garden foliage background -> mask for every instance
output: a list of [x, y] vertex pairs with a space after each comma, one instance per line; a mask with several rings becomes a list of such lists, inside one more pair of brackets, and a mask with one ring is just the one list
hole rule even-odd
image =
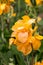
[[[14, 9], [14, 13], [16, 13], [16, 15], [11, 16], [12, 14], [12, 8], [9, 13], [0, 15], [0, 65], [26, 65], [25, 62], [26, 61], [27, 61], [26, 57], [24, 57], [22, 53], [17, 50], [16, 46], [12, 45], [10, 49], [9, 48], [9, 39], [11, 35], [11, 31], [12, 33], [11, 28], [18, 19], [19, 19], [24, 15], [28, 15], [32, 18], [34, 18], [38, 16], [40, 16], [42, 19], [40, 23], [41, 26], [39, 26], [39, 31], [42, 36], [43, 34], [43, 5], [40, 6], [39, 4], [37, 7], [35, 0], [31, 0], [31, 2], [33, 6], [34, 7], [28, 6], [27, 6], [24, 0], [16, 0], [10, 4], [12, 5]], [[41, 46], [39, 50], [34, 53], [34, 57], [39, 61], [41, 61], [43, 58], [43, 39], [41, 45]], [[32, 57], [31, 53], [28, 57], [29, 62], [31, 59], [31, 55]], [[5, 0], [3, 0], [3, 1], [4, 1]], [[7, 1], [8, 0], [6, 0], [6, 1]], [[39, 0], [39, 1], [40, 1], [41, 0]], [[24, 61], [24, 59], [25, 59], [25, 60]]]

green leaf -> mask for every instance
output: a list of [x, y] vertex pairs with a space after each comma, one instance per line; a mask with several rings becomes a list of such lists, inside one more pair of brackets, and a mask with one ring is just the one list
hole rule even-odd
[[43, 19], [39, 22], [38, 23], [42, 28], [43, 26]]
[[31, 0], [32, 3], [35, 7], [36, 3], [36, 0]]
[[43, 52], [43, 39], [41, 42], [41, 46], [39, 50], [41, 51], [39, 52]]

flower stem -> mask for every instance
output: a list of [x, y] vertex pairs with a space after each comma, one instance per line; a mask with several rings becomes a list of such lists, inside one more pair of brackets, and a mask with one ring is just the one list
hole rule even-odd
[[4, 25], [3, 16], [1, 16], [1, 28], [2, 32], [1, 35], [3, 42], [6, 42], [6, 39], [4, 37]]
[[27, 65], [29, 65], [28, 54], [26, 58], [27, 60]]

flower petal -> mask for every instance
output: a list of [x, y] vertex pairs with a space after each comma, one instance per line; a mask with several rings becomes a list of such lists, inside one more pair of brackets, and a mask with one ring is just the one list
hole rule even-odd
[[35, 34], [35, 38], [39, 40], [42, 40], [43, 38], [43, 36], [37, 34], [36, 36]]

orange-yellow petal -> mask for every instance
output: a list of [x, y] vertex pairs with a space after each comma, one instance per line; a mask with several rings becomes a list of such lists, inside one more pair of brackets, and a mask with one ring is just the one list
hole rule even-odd
[[14, 42], [14, 38], [10, 38], [9, 41], [9, 45], [11, 46]]
[[43, 65], [43, 59], [41, 62], [41, 65]]
[[32, 52], [32, 48], [30, 44], [25, 47], [25, 49], [26, 47], [24, 55], [27, 55], [31, 53]]
[[4, 2], [3, 5], [2, 3], [0, 7], [2, 11], [3, 10], [4, 10], [6, 5]]
[[35, 23], [35, 19], [31, 19], [26, 22], [30, 25], [33, 23]]
[[24, 28], [22, 20], [18, 20], [15, 24], [15, 25], [12, 26], [12, 31], [14, 31]]
[[0, 9], [0, 16], [3, 12], [4, 11]]
[[30, 18], [30, 17], [26, 15], [25, 15], [22, 17], [25, 23], [26, 22], [31, 19]]
[[24, 45], [26, 44], [22, 44], [18, 46], [17, 47], [18, 51], [20, 51], [25, 55], [27, 55], [31, 53], [32, 49], [30, 44]]
[[16, 37], [17, 32], [13, 31], [15, 32], [12, 32], [11, 37]]
[[39, 49], [41, 45], [41, 41], [37, 39], [34, 37], [32, 37], [31, 42], [32, 45], [34, 50], [38, 50]]
[[25, 0], [25, 3], [30, 6], [32, 5], [31, 1], [29, 0]]
[[14, 2], [14, 0], [9, 0], [10, 2]]
[[4, 13], [8, 13], [10, 10], [10, 5], [6, 4], [5, 6]]
[[2, 14], [4, 9], [5, 9], [5, 5], [7, 5], [5, 3], [1, 4], [0, 2], [0, 16]]
[[37, 62], [33, 65], [43, 65], [43, 60], [41, 62]]
[[36, 34], [35, 37], [36, 39], [41, 40], [43, 39], [43, 36], [42, 36], [38, 34]]
[[42, 4], [42, 2], [43, 0], [36, 0], [36, 4], [38, 5]]

